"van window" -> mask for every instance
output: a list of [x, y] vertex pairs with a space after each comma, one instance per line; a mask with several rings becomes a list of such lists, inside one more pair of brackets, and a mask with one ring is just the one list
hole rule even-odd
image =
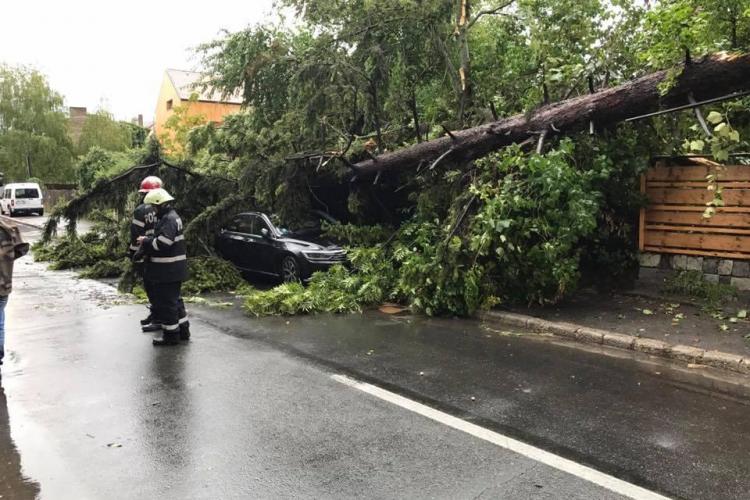
[[11, 191], [10, 189], [6, 189], [4, 198], [11, 198]]
[[35, 188], [17, 188], [15, 191], [15, 195], [16, 199], [21, 199], [40, 198], [39, 191]]

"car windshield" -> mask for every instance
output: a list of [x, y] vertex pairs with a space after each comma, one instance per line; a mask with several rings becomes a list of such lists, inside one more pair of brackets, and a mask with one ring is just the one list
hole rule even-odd
[[295, 234], [303, 232], [312, 230], [316, 230], [320, 228], [320, 220], [309, 219], [311, 220], [299, 221], [283, 226], [277, 226], [277, 228], [281, 233], [283, 235], [291, 234]]
[[17, 188], [15, 192], [16, 199], [22, 199], [39, 198], [39, 191], [35, 188]]
[[306, 218], [283, 224], [279, 223], [278, 216], [272, 214], [271, 219], [281, 235], [288, 235], [312, 232], [319, 232], [321, 228], [322, 218], [318, 215], [314, 213], [310, 213]]

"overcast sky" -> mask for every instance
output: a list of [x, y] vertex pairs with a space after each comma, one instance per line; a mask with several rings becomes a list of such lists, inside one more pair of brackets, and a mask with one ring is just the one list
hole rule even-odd
[[0, 18], [0, 62], [32, 65], [47, 75], [52, 86], [65, 97], [66, 106], [85, 106], [91, 110], [97, 110], [101, 104], [118, 118], [127, 120], [142, 113], [146, 122], [152, 122], [161, 79], [166, 68], [196, 69], [198, 61], [193, 57], [190, 48], [216, 37], [222, 29], [235, 31], [262, 20], [271, 12], [272, 0], [134, 0], [113, 2], [104, 0], [3, 0]]

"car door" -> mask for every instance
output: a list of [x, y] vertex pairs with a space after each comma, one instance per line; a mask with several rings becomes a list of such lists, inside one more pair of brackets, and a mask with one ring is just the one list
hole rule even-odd
[[243, 257], [246, 247], [248, 237], [252, 230], [252, 224], [253, 216], [249, 214], [240, 214], [234, 218], [224, 231], [219, 235], [218, 242], [218, 249], [221, 255], [226, 259], [230, 261], [238, 267], [245, 269], [250, 269], [245, 266]]
[[[265, 274], [274, 275], [278, 273], [275, 263], [276, 263], [277, 243], [273, 238], [274, 232], [272, 228], [261, 215], [255, 215], [253, 221], [251, 239], [249, 243], [250, 248], [247, 257], [252, 263], [254, 269]], [[264, 229], [267, 231], [266, 235], [262, 234]]]

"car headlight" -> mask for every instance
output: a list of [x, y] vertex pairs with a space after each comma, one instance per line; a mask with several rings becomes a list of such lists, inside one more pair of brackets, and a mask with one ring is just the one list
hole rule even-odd
[[342, 250], [338, 250], [336, 251], [306, 251], [302, 253], [307, 259], [313, 262], [343, 262], [345, 259], [345, 252]]

